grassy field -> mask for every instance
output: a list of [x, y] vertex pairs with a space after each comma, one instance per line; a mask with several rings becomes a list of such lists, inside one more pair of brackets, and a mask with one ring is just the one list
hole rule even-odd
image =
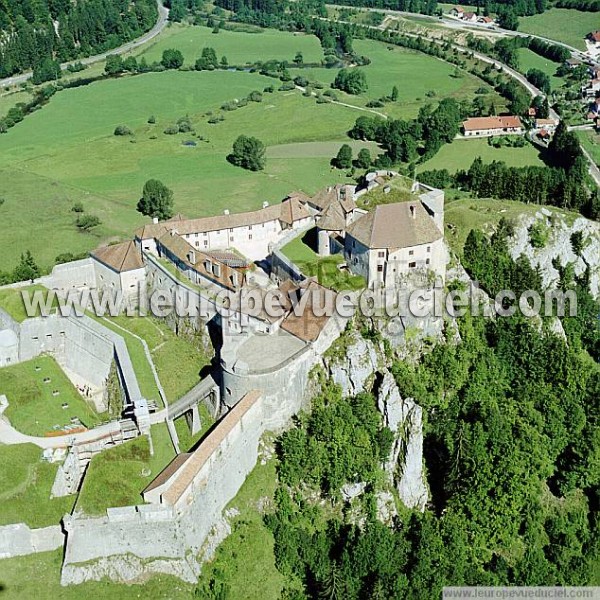
[[154, 451], [154, 455], [150, 455], [150, 446], [147, 438], [142, 436], [94, 456], [89, 465], [75, 508], [89, 515], [102, 515], [107, 508], [143, 504], [141, 492], [162, 470], [176, 455], [165, 423], [152, 426], [151, 431]]
[[598, 21], [594, 13], [568, 9], [554, 8], [541, 14], [519, 18], [519, 31], [550, 38], [568, 44], [581, 50], [586, 50], [584, 39], [587, 33], [598, 27]]
[[[75, 500], [75, 496], [50, 499], [51, 490], [59, 465], [41, 461], [42, 450], [33, 444], [23, 444], [10, 446], [0, 445], [0, 525], [24, 522], [31, 527], [44, 527], [58, 524], [63, 516], [71, 511]], [[3, 561], [0, 560], [0, 584], [3, 583], [2, 568]]]
[[[33, 360], [0, 369], [0, 391], [8, 397], [9, 405], [4, 414], [16, 429], [28, 435], [41, 436], [71, 424], [71, 418], [77, 417], [85, 427], [92, 428], [100, 422], [98, 415], [82, 397], [52, 357], [48, 356], [41, 356]], [[67, 408], [63, 409], [62, 404], [68, 404]], [[50, 379], [46, 384], [43, 379]], [[55, 397], [54, 392], [60, 392]]]
[[176, 577], [163, 575], [154, 576], [138, 585], [117, 584], [108, 581], [96, 582], [87, 582], [80, 585], [64, 587], [60, 586], [60, 574], [64, 550], [59, 550], [17, 558], [0, 560], [0, 594], [3, 600], [20, 600], [31, 598], [38, 600], [80, 600], [84, 598], [101, 598], [105, 600], [130, 600], [134, 598], [145, 598], [175, 600], [188, 600], [193, 597], [194, 586], [185, 583]]
[[536, 149], [530, 143], [521, 148], [495, 148], [489, 145], [486, 139], [475, 139], [471, 140], [457, 140], [442, 147], [440, 151], [432, 158], [418, 167], [418, 171], [446, 168], [452, 173], [460, 169], [468, 169], [475, 158], [481, 157], [484, 163], [495, 161], [502, 161], [510, 166], [543, 165]]
[[579, 131], [578, 134], [581, 143], [586, 149], [590, 154], [594, 160], [596, 164], [600, 166], [600, 134], [596, 132], [592, 131]]
[[555, 74], [559, 64], [550, 60], [544, 58], [526, 48], [518, 48], [519, 65], [519, 69], [522, 73], [526, 74], [528, 70], [535, 68], [540, 70], [547, 74], [550, 78], [551, 86], [553, 90], [554, 90], [563, 85], [565, 80], [561, 77], [557, 77]]
[[317, 37], [312, 35], [288, 33], [272, 29], [260, 30], [256, 33], [251, 33], [222, 30], [217, 34], [213, 34], [211, 28], [203, 27], [191, 27], [173, 24], [160, 36], [159, 40], [137, 57], [145, 57], [149, 63], [160, 60], [165, 49], [178, 48], [184, 56], [186, 65], [193, 66], [205, 46], [214, 48], [219, 59], [225, 54], [230, 65], [244, 65], [274, 59], [282, 61], [286, 60], [291, 64], [297, 52], [302, 52], [304, 61], [308, 63], [323, 61], [323, 52]]

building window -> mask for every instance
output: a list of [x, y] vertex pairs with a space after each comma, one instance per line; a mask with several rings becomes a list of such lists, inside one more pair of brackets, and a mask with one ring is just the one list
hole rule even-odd
[[248, 228], [249, 231], [252, 230], [252, 225], [249, 225]]
[[252, 234], [249, 234], [248, 239], [251, 240], [252, 240]]
[[378, 257], [380, 258], [384, 258], [385, 256], [385, 251], [379, 251], [378, 253]]
[[426, 265], [429, 265], [430, 264], [430, 260], [428, 257], [426, 260]]
[[415, 268], [416, 266], [416, 262], [411, 262], [408, 264], [409, 268]]
[[231, 234], [233, 232], [233, 228], [231, 228], [229, 230]]
[[429, 253], [431, 252], [431, 247], [429, 246], [428, 245], [426, 250], [428, 254]]
[[206, 239], [204, 242], [204, 246], [205, 248], [208, 247], [208, 242]]
[[[195, 243], [196, 248], [197, 247], [199, 247], [199, 243], [197, 240]], [[206, 246], [206, 241], [205, 244]]]
[[230, 236], [229, 241], [231, 242], [235, 241], [234, 240], [233, 236]]
[[383, 266], [382, 264], [378, 264], [377, 267], [377, 272], [381, 273], [382, 271], [383, 273]]
[[409, 256], [413, 256], [414, 254], [414, 250], [409, 250]]

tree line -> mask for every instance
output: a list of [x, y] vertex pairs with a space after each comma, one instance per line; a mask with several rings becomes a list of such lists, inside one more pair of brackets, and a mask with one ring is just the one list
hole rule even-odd
[[43, 80], [56, 79], [54, 62], [61, 63], [109, 50], [135, 38], [152, 28], [157, 19], [157, 6], [155, 0], [80, 0], [75, 3], [65, 0], [41, 1], [26, 0], [0, 3], [0, 32], [4, 39], [0, 49], [0, 79], [21, 72], [42, 67], [44, 72], [54, 71], [54, 75]]

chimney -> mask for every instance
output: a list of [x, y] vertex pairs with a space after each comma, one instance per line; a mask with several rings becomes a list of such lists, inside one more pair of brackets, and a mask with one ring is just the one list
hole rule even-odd
[[223, 214], [225, 215], [229, 215], [230, 213], [229, 209], [224, 209]]
[[412, 217], [414, 220], [416, 217], [416, 210], [414, 205], [410, 205], [411, 218]]
[[269, 206], [269, 202], [268, 201], [264, 201], [262, 204], [262, 208], [264, 209], [268, 207]]
[[159, 221], [158, 217], [153, 217], [152, 222], [154, 224], [158, 224], [159, 222]]

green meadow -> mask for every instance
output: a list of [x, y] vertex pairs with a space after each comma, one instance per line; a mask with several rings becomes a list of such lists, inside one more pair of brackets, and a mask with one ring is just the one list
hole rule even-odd
[[549, 36], [553, 39], [565, 43], [581, 50], [586, 50], [584, 38], [589, 32], [598, 28], [599, 24], [596, 13], [580, 11], [573, 9], [553, 8], [540, 14], [519, 18], [519, 31], [545, 37]]
[[292, 62], [297, 52], [301, 52], [306, 63], [322, 62], [323, 52], [317, 36], [298, 33], [286, 33], [271, 29], [263, 30], [256, 28], [255, 32], [222, 30], [217, 34], [213, 34], [210, 28], [200, 26], [194, 27], [175, 24], [169, 26], [155, 43], [138, 55], [138, 58], [145, 57], [148, 62], [160, 61], [164, 49], [177, 48], [183, 53], [186, 65], [193, 66], [196, 60], [201, 54], [202, 49], [207, 46], [214, 48], [218, 57], [226, 56], [230, 65], [244, 65], [271, 59]]
[[456, 140], [442, 147], [436, 155], [418, 167], [418, 171], [444, 168], [453, 173], [461, 169], [468, 169], [472, 163], [477, 157], [481, 157], [485, 164], [494, 161], [504, 161], [508, 166], [543, 165], [538, 152], [532, 145], [528, 144], [521, 148], [502, 147], [496, 148], [488, 144], [487, 139], [472, 139], [467, 140]]
[[[457, 77], [453, 66], [428, 56], [366, 40], [355, 40], [356, 51], [369, 57], [372, 62], [365, 69], [370, 89], [361, 97], [338, 93], [338, 103], [320, 104], [296, 90], [263, 94], [263, 100], [229, 112], [221, 109], [222, 104], [244, 98], [252, 91], [280, 85], [280, 81], [255, 73], [219, 71], [208, 72], [172, 71], [111, 79], [57, 94], [49, 104], [0, 137], [0, 211], [4, 226], [0, 247], [0, 270], [12, 269], [25, 249], [30, 249], [38, 263], [49, 269], [58, 253], [84, 253], [103, 242], [129, 238], [134, 229], [147, 221], [135, 209], [144, 182], [152, 177], [160, 179], [175, 192], [175, 210], [189, 216], [211, 215], [225, 210], [240, 211], [260, 208], [263, 201], [276, 202], [295, 189], [311, 194], [324, 186], [348, 180], [345, 172], [332, 169], [329, 164], [357, 117], [367, 113], [366, 102], [389, 94], [394, 84], [400, 91], [399, 101], [374, 110], [393, 117], [412, 118], [426, 101], [434, 104], [444, 97], [469, 98], [484, 83], [465, 73]], [[148, 59], [159, 56], [165, 47], [179, 47], [190, 62], [208, 43], [231, 61], [285, 58], [301, 50], [306, 61], [320, 58], [320, 48], [315, 37], [268, 30], [258, 33], [224, 31], [214, 35], [208, 28], [172, 26], [144, 51]], [[266, 170], [254, 173], [234, 167], [225, 160], [239, 134], [255, 135], [268, 146]], [[102, 224], [89, 233], [78, 231], [71, 207], [80, 201], [87, 212], [99, 216]], [[166, 135], [163, 130], [188, 115], [197, 133], [191, 134]], [[298, 72], [327, 84], [335, 78], [336, 69], [316, 68]], [[122, 124], [134, 131], [132, 136], [114, 137], [114, 128]], [[225, 120], [211, 125], [208, 120], [219, 113]], [[488, 96], [500, 109], [503, 103], [497, 95]], [[148, 124], [149, 117], [154, 115], [156, 123]], [[194, 141], [196, 147], [182, 144]]]
[[525, 74], [531, 69], [538, 69], [547, 74], [550, 78], [551, 87], [554, 90], [563, 85], [565, 81], [564, 78], [556, 76], [555, 74], [559, 66], [559, 64], [543, 57], [526, 48], [518, 48], [519, 66], [519, 71]]

